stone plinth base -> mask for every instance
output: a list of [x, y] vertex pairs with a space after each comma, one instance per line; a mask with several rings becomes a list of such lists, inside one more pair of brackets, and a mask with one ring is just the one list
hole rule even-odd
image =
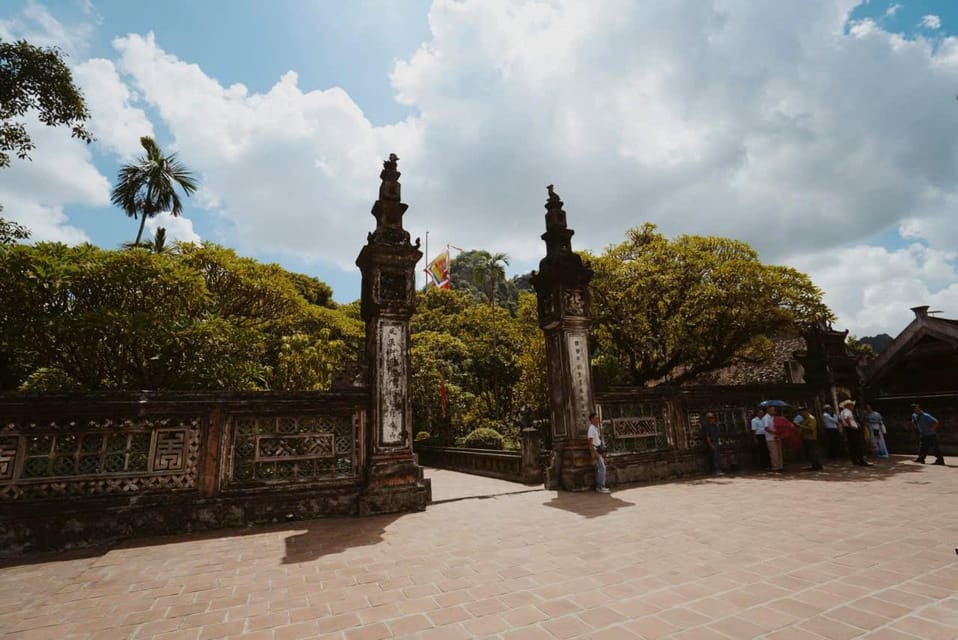
[[569, 491], [586, 491], [595, 489], [595, 466], [592, 461], [590, 448], [586, 439], [566, 441], [561, 445], [561, 450], [557, 451], [554, 457], [553, 464], [558, 469], [553, 469], [551, 475], [558, 480], [559, 489]]
[[431, 482], [423, 477], [423, 468], [413, 462], [411, 454], [398, 459], [392, 458], [375, 459], [370, 463], [368, 480], [359, 502], [359, 512], [361, 516], [409, 511], [422, 511], [431, 500]]

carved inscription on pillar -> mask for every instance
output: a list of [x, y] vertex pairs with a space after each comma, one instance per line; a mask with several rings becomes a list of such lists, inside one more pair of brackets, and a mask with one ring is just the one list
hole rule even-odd
[[405, 440], [406, 389], [407, 374], [406, 369], [406, 328], [404, 322], [381, 319], [379, 328], [380, 344], [379, 350], [383, 365], [379, 367], [381, 445], [405, 445]]
[[587, 336], [584, 332], [568, 332], [566, 335], [572, 381], [573, 408], [575, 419], [575, 430], [584, 432], [588, 423], [588, 416], [591, 411], [590, 400], [590, 364], [588, 359]]
[[[549, 378], [549, 385], [552, 407], [563, 406], [563, 372], [560, 365], [561, 359], [562, 337], [560, 333], [553, 333], [546, 336], [547, 349], [546, 351], [549, 362], [548, 370]], [[565, 421], [553, 416], [553, 435], [559, 437], [564, 437], [572, 435], [567, 431]]]

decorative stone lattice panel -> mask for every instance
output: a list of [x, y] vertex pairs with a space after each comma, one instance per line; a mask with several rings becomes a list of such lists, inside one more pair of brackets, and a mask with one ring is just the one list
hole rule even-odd
[[662, 450], [670, 448], [669, 435], [669, 423], [663, 406], [658, 404], [636, 403], [602, 404], [602, 412], [604, 432], [603, 437], [608, 441], [610, 450], [614, 453], [625, 453]]
[[232, 440], [231, 463], [227, 481], [230, 486], [259, 485], [266, 483], [295, 483], [358, 477], [358, 463], [356, 443], [360, 419], [358, 415], [321, 415], [317, 416], [282, 416], [278, 417], [244, 416], [231, 418]]
[[81, 422], [15, 423], [4, 425], [0, 439], [0, 500], [13, 500], [75, 496], [90, 496], [190, 489], [195, 488], [200, 437], [200, 418], [182, 418], [130, 420], [99, 419]]

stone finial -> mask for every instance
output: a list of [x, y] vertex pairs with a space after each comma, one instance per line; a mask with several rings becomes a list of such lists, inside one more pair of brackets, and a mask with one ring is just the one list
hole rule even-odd
[[546, 208], [549, 209], [557, 207], [561, 208], [563, 204], [557, 193], [554, 190], [554, 185], [550, 184], [551, 185], [547, 185], [548, 199], [546, 204]]
[[928, 314], [929, 307], [927, 304], [922, 306], [918, 306], [910, 308], [914, 313], [917, 319], [921, 320], [927, 318]]
[[545, 205], [547, 210], [546, 217], [546, 225], [547, 231], [551, 229], [565, 229], [567, 226], [566, 215], [563, 209], [564, 204], [557, 193], [554, 190], [554, 184], [547, 185], [548, 199]]
[[401, 186], [398, 181], [401, 174], [397, 168], [398, 157], [395, 153], [390, 153], [387, 160], [383, 162], [383, 169], [380, 174], [381, 184], [379, 196], [380, 200], [386, 200], [401, 201]]

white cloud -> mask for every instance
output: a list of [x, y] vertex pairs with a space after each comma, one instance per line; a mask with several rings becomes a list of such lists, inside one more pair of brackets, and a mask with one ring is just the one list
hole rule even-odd
[[175, 149], [184, 163], [202, 176], [203, 194], [197, 201], [217, 208], [223, 220], [232, 225], [235, 240], [246, 250], [280, 251], [349, 268], [374, 221], [367, 213], [378, 192], [379, 162], [395, 149], [401, 157], [415, 156], [417, 129], [413, 122], [373, 128], [357, 105], [340, 88], [305, 92], [299, 88], [297, 74], [288, 71], [266, 94], [252, 94], [242, 85], [224, 87], [197, 68], [159, 49], [152, 35], [144, 37], [132, 35], [116, 40], [120, 69], [130, 76], [145, 100], [154, 106], [175, 139]]
[[931, 30], [937, 30], [941, 28], [941, 21], [939, 16], [935, 15], [924, 15], [921, 21], [921, 27]]
[[868, 245], [851, 245], [822, 254], [798, 258], [792, 261], [796, 267], [808, 273], [825, 292], [825, 300], [838, 316], [837, 325], [848, 329], [859, 337], [885, 332], [895, 337], [914, 317], [909, 307], [928, 305], [944, 311], [944, 317], [958, 318], [958, 270], [956, 264], [958, 253], [933, 249], [916, 243], [905, 248], [894, 250]]
[[70, 137], [70, 130], [45, 126], [34, 117], [28, 117], [25, 124], [36, 147], [31, 153], [31, 160], [13, 159], [11, 166], [0, 171], [0, 203], [4, 208], [2, 217], [20, 222], [31, 230], [33, 241], [60, 241], [72, 244], [88, 240], [86, 233], [70, 225], [64, 210], [69, 204], [96, 207], [109, 205], [109, 182], [93, 166], [89, 146]]
[[50, 47], [59, 47], [69, 56], [76, 57], [88, 49], [94, 32], [94, 27], [91, 23], [81, 22], [66, 26], [59, 21], [41, 4], [30, 0], [18, 16], [0, 21], [0, 38], [7, 40], [25, 39], [35, 46]]
[[[811, 0], [763, 5], [741, 0], [611, 0], [602, 3], [435, 0], [429, 16], [432, 39], [396, 63], [391, 78], [397, 100], [416, 109], [417, 117], [375, 128], [342, 89], [301, 87], [295, 71], [284, 74], [267, 93], [254, 93], [241, 84], [224, 87], [201, 68], [168, 52], [151, 36], [131, 35], [115, 40], [118, 60], [88, 62], [91, 95], [125, 118], [108, 145], [117, 152], [132, 148], [133, 132], [147, 122], [141, 108], [149, 108], [175, 139], [170, 147], [201, 177], [202, 189], [189, 203], [210, 210], [224, 225], [222, 240], [246, 252], [283, 253], [349, 268], [374, 221], [367, 212], [377, 193], [379, 162], [393, 150], [402, 158], [406, 227], [437, 242], [510, 253], [517, 268], [526, 269], [541, 257], [545, 185], [553, 182], [565, 201], [576, 248], [600, 249], [648, 219], [667, 233], [719, 234], [752, 242], [767, 261], [809, 265], [842, 318], [856, 334], [898, 331], [912, 303], [946, 304], [955, 279], [953, 249], [958, 239], [947, 213], [958, 205], [958, 140], [941, 132], [954, 129], [958, 40], [903, 39], [872, 20], [847, 23], [858, 0]], [[841, 272], [831, 271], [834, 254], [903, 264], [893, 277], [843, 261]], [[898, 231], [923, 249], [891, 250], [864, 244]], [[135, 96], [123, 87], [116, 70], [135, 87]]]
[[891, 5], [886, 9], [885, 14], [886, 17], [893, 17], [902, 7], [902, 5], [897, 3]]
[[118, 155], [123, 161], [128, 161], [143, 151], [138, 141], [141, 136], [154, 136], [153, 127], [143, 110], [133, 106], [135, 96], [121, 79], [112, 62], [105, 59], [89, 59], [73, 68], [74, 80], [83, 93], [91, 115], [89, 128], [94, 134], [99, 144]]
[[194, 231], [192, 221], [184, 216], [180, 216], [174, 217], [168, 213], [163, 213], [146, 220], [145, 225], [144, 239], [148, 239], [153, 236], [158, 228], [163, 227], [166, 231], [166, 236], [167, 242], [177, 241], [191, 243], [200, 243], [203, 239]]

